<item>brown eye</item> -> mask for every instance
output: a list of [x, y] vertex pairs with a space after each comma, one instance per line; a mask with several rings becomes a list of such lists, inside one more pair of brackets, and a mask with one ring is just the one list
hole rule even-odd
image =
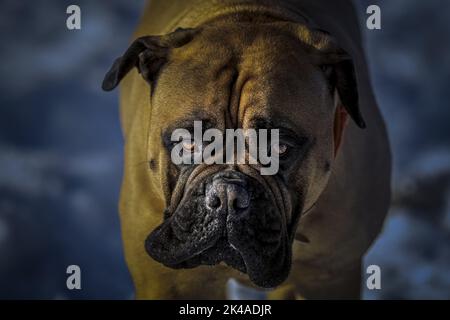
[[288, 149], [288, 146], [285, 144], [274, 144], [272, 147], [273, 152], [274, 152], [279, 155], [282, 155], [286, 153]]
[[183, 141], [182, 144], [183, 149], [187, 152], [189, 152], [191, 153], [195, 151], [196, 150], [196, 146], [195, 142], [191, 141]]

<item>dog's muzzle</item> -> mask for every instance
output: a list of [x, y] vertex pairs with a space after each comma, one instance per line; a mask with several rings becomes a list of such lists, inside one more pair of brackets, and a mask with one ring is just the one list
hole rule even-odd
[[171, 268], [191, 268], [202, 264], [212, 265], [224, 262], [234, 268], [246, 273], [255, 284], [264, 287], [275, 287], [285, 280], [289, 272], [291, 259], [291, 247], [287, 231], [286, 221], [270, 190], [255, 179], [238, 171], [226, 170], [211, 175], [194, 183], [195, 187], [189, 187], [175, 210], [167, 215], [163, 223], [154, 230], [148, 237], [145, 244], [148, 254], [156, 260]]

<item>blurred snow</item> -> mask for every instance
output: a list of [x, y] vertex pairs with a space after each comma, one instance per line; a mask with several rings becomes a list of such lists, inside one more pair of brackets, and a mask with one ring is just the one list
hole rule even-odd
[[382, 234], [367, 255], [365, 265], [378, 264], [382, 271], [382, 290], [365, 290], [364, 296], [369, 299], [450, 299], [450, 231], [448, 224], [450, 193], [450, 128], [447, 123], [450, 118], [448, 83], [450, 79], [450, 26], [447, 18], [450, 13], [450, 1], [430, 1], [410, 0], [378, 1], [364, 0], [359, 2], [361, 9], [371, 4], [378, 4], [382, 11], [382, 30], [376, 31], [365, 30], [367, 50], [377, 97], [388, 126], [394, 157], [394, 194], [393, 207]]
[[[0, 28], [3, 40], [0, 46], [0, 72], [5, 75], [0, 82], [0, 249], [0, 298], [128, 298], [132, 296], [132, 285], [123, 258], [117, 205], [122, 169], [122, 142], [118, 117], [117, 93], [106, 94], [100, 90], [101, 81], [110, 64], [127, 45], [144, 1], [76, 1], [82, 9], [82, 31], [69, 31], [66, 27], [66, 7], [73, 2], [45, 0], [35, 4], [11, 0], [3, 1], [0, 13]], [[77, 263], [82, 269], [83, 291], [70, 291], [65, 288], [66, 266]]]

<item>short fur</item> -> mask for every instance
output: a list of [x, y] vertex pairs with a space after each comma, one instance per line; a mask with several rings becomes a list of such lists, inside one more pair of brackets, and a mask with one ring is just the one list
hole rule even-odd
[[[140, 37], [114, 65], [105, 78], [103, 88], [110, 91], [123, 79], [121, 86], [121, 117], [125, 143], [125, 167], [120, 202], [120, 210], [125, 256], [135, 284], [137, 298], [225, 298], [225, 282], [232, 277], [248, 285], [277, 286], [270, 296], [276, 298], [356, 298], [360, 297], [361, 259], [379, 233], [389, 206], [391, 157], [386, 130], [372, 91], [360, 38], [358, 21], [350, 1], [304, 0], [267, 1], [237, 0], [218, 1], [210, 0], [156, 0], [147, 6], [134, 38]], [[250, 127], [254, 118], [293, 124], [309, 141], [308, 148], [295, 156], [277, 178], [259, 184], [265, 189], [275, 188], [284, 213], [283, 218], [294, 227], [286, 237], [291, 255], [286, 275], [273, 274], [272, 282], [260, 274], [274, 268], [255, 270], [251, 283], [246, 275], [223, 264], [185, 269], [170, 269], [148, 256], [170, 259], [152, 251], [153, 241], [146, 250], [145, 242], [151, 232], [164, 222], [164, 211], [168, 216], [183, 195], [180, 187], [194, 191], [200, 183], [192, 177], [192, 170], [184, 176], [171, 163], [162, 136], [166, 130], [188, 115], [209, 116], [215, 119], [218, 127]], [[202, 165], [195, 171], [206, 177], [220, 172], [223, 168]], [[231, 169], [259, 182], [257, 175], [247, 166], [238, 166]], [[168, 241], [167, 235], [161, 235], [158, 241]]]

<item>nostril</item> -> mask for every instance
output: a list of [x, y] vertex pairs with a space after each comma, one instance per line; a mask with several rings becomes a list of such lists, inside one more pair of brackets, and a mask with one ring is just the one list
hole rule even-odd
[[216, 209], [220, 207], [221, 205], [221, 201], [219, 197], [214, 194], [211, 194], [206, 197], [206, 204], [209, 208], [214, 209]]
[[239, 186], [235, 185], [229, 185], [227, 189], [227, 193], [229, 206], [230, 208], [228, 209], [241, 210], [246, 209], [249, 207], [250, 203], [250, 198], [247, 191], [243, 188]]
[[247, 209], [249, 207], [249, 203], [248, 198], [246, 199], [244, 199], [240, 197], [239, 197], [235, 199], [234, 200], [232, 204], [232, 205], [234, 209]]

